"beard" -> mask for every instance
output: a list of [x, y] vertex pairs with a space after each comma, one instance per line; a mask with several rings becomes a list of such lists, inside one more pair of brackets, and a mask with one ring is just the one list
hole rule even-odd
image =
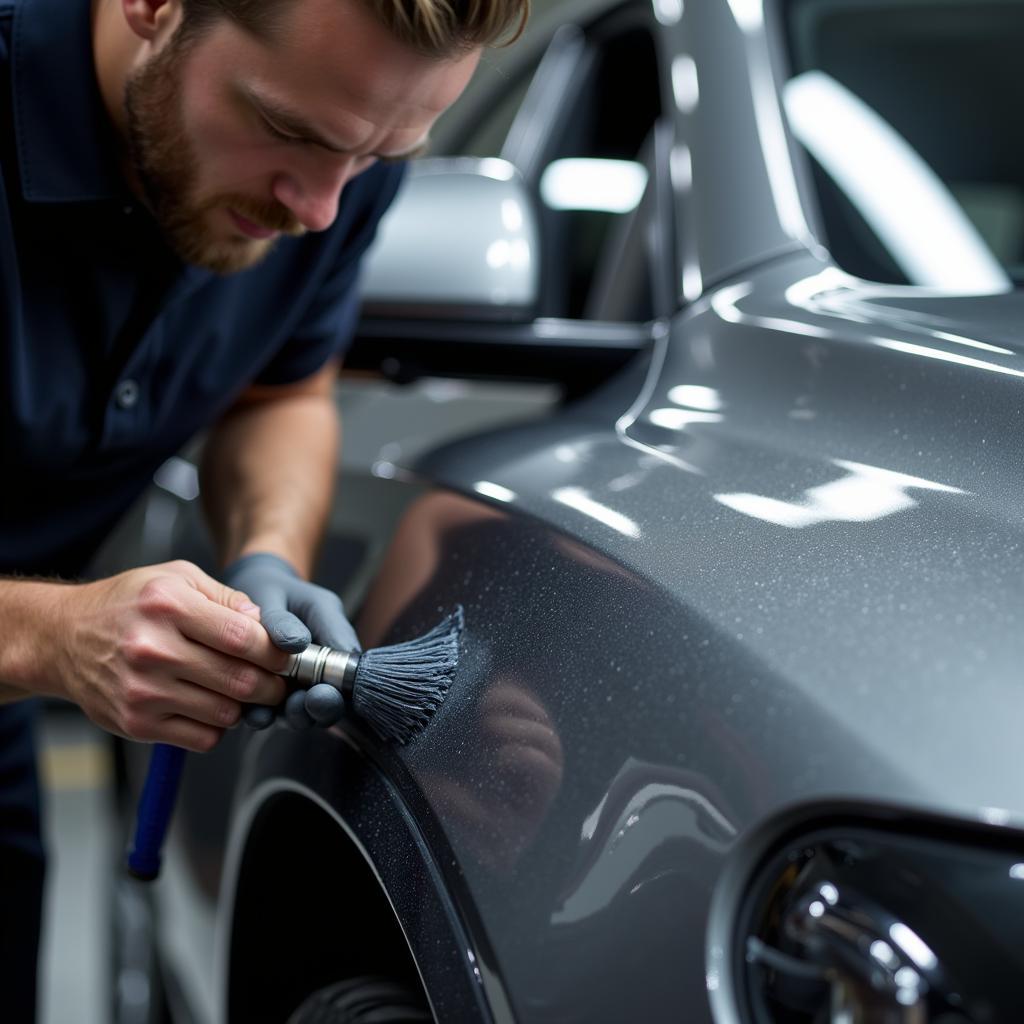
[[235, 193], [222, 193], [204, 198], [197, 194], [199, 160], [196, 149], [185, 128], [182, 106], [182, 71], [191, 43], [179, 30], [164, 49], [131, 75], [126, 85], [125, 98], [129, 155], [148, 205], [172, 249], [185, 262], [225, 276], [253, 267], [268, 255], [276, 241], [252, 239], [211, 224], [213, 211], [230, 209], [260, 227], [295, 236], [303, 234], [305, 230], [282, 204]]

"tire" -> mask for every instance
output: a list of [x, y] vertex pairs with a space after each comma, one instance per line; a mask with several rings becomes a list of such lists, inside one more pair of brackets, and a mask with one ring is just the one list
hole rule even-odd
[[363, 976], [345, 980], [319, 990], [307, 998], [291, 1015], [287, 1024], [432, 1024], [433, 1017], [422, 996], [394, 979], [378, 976]]

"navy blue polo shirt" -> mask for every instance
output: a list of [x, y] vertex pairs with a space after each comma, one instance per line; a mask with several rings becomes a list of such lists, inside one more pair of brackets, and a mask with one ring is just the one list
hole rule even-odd
[[357, 316], [357, 264], [400, 183], [402, 167], [376, 165], [345, 186], [335, 223], [325, 232], [281, 239], [262, 264], [228, 278], [182, 264], [164, 242], [154, 221], [129, 191], [116, 165], [113, 132], [96, 84], [91, 45], [89, 0], [0, 0], [0, 573], [78, 574], [118, 517], [143, 489], [160, 463], [227, 408], [249, 383], [284, 384], [306, 378], [347, 345]]

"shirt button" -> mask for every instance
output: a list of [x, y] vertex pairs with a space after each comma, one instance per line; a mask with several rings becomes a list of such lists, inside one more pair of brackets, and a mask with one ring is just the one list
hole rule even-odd
[[139, 399], [139, 385], [135, 380], [129, 379], [124, 379], [117, 384], [115, 391], [115, 400], [117, 405], [124, 410], [129, 410], [135, 407]]
[[134, 206], [130, 204], [127, 204], [122, 207], [122, 211], [124, 215], [131, 215], [134, 211]]

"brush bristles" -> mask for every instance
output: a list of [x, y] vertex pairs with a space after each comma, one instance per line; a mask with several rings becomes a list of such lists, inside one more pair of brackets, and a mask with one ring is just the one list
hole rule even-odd
[[353, 684], [352, 708], [382, 739], [405, 743], [422, 730], [445, 698], [458, 661], [460, 636], [464, 625], [463, 609], [459, 606], [455, 611], [427, 633], [411, 641], [367, 651], [361, 655]]

